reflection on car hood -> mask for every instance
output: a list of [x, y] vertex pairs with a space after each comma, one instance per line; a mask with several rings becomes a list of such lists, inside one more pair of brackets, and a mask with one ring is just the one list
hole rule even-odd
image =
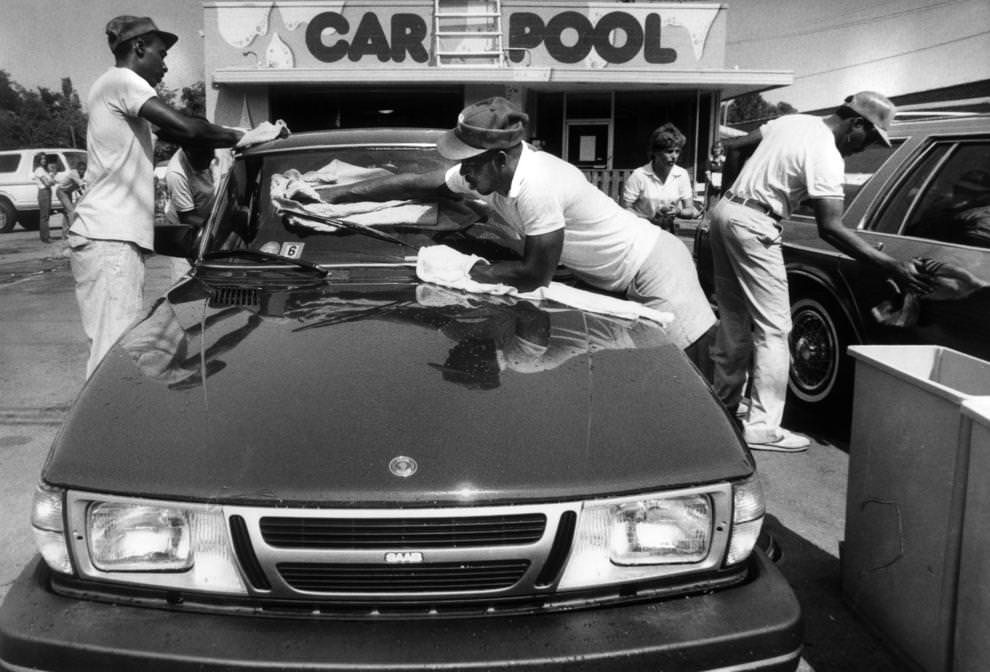
[[[631, 492], [746, 475], [753, 467], [729, 420], [688, 361], [657, 326], [512, 299], [468, 295], [421, 284], [326, 284], [297, 290], [220, 292], [193, 279], [171, 291], [108, 355], [79, 397], [56, 443], [44, 475], [50, 483], [106, 492], [199, 500], [356, 505], [543, 500]], [[398, 456], [412, 457], [419, 469], [405, 479], [390, 472], [389, 463]]]

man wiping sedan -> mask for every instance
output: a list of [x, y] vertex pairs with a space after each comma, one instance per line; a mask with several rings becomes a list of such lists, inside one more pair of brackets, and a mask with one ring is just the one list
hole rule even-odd
[[324, 199], [333, 202], [379, 201], [398, 199], [426, 199], [457, 194], [483, 198], [506, 223], [523, 235], [524, 247], [521, 260], [473, 264], [468, 271], [470, 278], [482, 283], [507, 284], [526, 292], [549, 284], [559, 263], [569, 268], [580, 280], [600, 289], [616, 293], [660, 311], [674, 313], [675, 319], [668, 329], [675, 344], [684, 349], [696, 366], [710, 378], [709, 345], [714, 333], [716, 319], [698, 282], [696, 270], [687, 247], [678, 238], [625, 210], [589, 182], [578, 168], [544, 151], [536, 151], [525, 141], [529, 117], [503, 97], [493, 97], [467, 106], [458, 117], [457, 126], [440, 137], [436, 147], [443, 157], [461, 162], [449, 169], [419, 174], [402, 174], [362, 181], [325, 192]]

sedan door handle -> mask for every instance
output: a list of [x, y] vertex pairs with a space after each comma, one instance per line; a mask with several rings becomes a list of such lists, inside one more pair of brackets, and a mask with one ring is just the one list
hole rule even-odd
[[884, 243], [882, 241], [874, 243], [874, 248], [879, 251], [882, 251], [884, 248]]

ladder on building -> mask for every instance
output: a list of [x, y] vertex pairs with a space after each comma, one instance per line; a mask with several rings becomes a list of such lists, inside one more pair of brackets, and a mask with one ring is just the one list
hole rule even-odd
[[434, 0], [434, 51], [437, 66], [450, 67], [503, 67], [505, 63], [505, 53], [503, 41], [501, 0]]

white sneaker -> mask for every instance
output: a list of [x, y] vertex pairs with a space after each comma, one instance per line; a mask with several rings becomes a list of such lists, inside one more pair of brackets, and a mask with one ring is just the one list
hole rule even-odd
[[808, 437], [781, 428], [777, 439], [773, 441], [759, 442], [747, 442], [751, 450], [757, 450], [783, 452], [793, 453], [806, 451], [811, 442]]

